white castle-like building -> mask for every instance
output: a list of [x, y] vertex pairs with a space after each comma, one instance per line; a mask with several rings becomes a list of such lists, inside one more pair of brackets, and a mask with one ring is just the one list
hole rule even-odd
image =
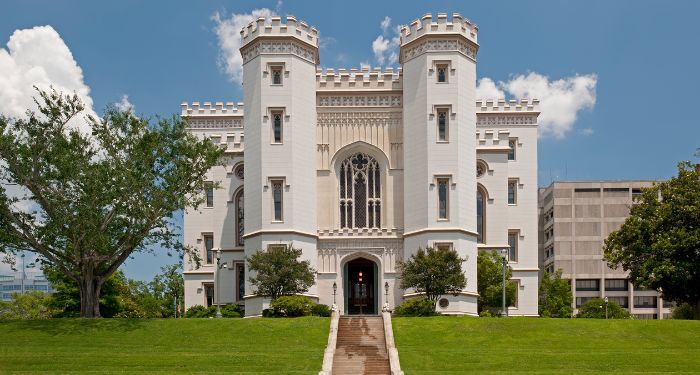
[[[439, 313], [477, 315], [477, 251], [507, 249], [517, 289], [517, 303], [509, 308], [510, 315], [537, 316], [538, 285], [537, 100], [484, 100], [476, 97], [477, 26], [461, 16], [439, 13], [435, 19], [429, 14], [401, 29], [399, 69], [319, 69], [318, 31], [293, 17], [260, 19], [241, 30], [244, 103], [183, 103], [182, 114], [194, 134], [210, 139], [226, 148], [226, 165], [212, 168], [207, 178], [221, 183], [220, 189], [208, 189], [206, 207], [184, 213], [184, 242], [201, 250], [202, 266], [197, 268], [189, 258], [185, 260], [185, 306], [242, 303], [247, 316], [260, 316], [270, 300], [255, 295], [245, 258], [260, 250], [293, 244], [316, 271], [316, 282], [305, 295], [330, 306], [335, 300], [341, 314], [377, 313], [386, 301], [391, 309], [417, 293], [401, 289], [397, 265], [423, 247], [450, 247], [461, 255], [468, 285], [457, 295], [446, 295], [437, 303]], [[221, 267], [216, 266], [217, 248], [221, 251]]]

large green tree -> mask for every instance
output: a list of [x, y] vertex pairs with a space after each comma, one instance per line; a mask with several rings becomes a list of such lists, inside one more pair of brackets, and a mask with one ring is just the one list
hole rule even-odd
[[693, 305], [696, 319], [700, 319], [700, 168], [688, 162], [678, 164], [678, 175], [670, 180], [657, 183], [651, 188], [642, 189], [642, 193], [631, 208], [630, 215], [620, 229], [610, 234], [604, 245], [604, 257], [611, 268], [621, 267], [630, 273], [630, 278], [635, 284], [661, 291], [665, 299]]
[[[53, 90], [39, 91], [38, 112], [28, 110], [26, 118], [8, 118], [0, 115], [0, 251], [11, 252], [26, 250], [38, 253], [43, 260], [76, 282], [80, 293], [81, 317], [100, 317], [99, 300], [102, 285], [135, 252], [151, 251], [155, 248], [182, 251], [187, 251], [180, 242], [180, 233], [171, 219], [173, 213], [186, 207], [196, 208], [204, 201], [205, 174], [221, 157], [223, 150], [208, 140], [201, 140], [187, 131], [185, 122], [178, 118], [151, 120], [134, 116], [131, 112], [108, 108], [101, 119], [81, 115], [84, 107], [76, 95], [64, 95]], [[84, 120], [89, 132], [83, 132], [70, 124]]]
[[302, 250], [293, 248], [291, 244], [287, 246], [275, 246], [265, 250], [259, 250], [246, 259], [249, 269], [255, 274], [248, 279], [256, 289], [256, 295], [260, 296], [269, 297], [274, 301], [280, 296], [291, 295], [307, 292], [309, 288], [315, 281], [315, 270], [311, 268], [308, 260], [300, 261], [299, 259], [302, 254]]
[[[495, 251], [479, 251], [477, 259], [477, 286], [479, 295], [478, 300], [478, 309], [479, 313], [486, 310], [496, 313], [502, 310], [503, 282], [503, 269], [501, 256]], [[506, 306], [513, 306], [516, 296], [516, 284], [508, 281], [512, 276], [512, 270], [510, 266], [506, 266]]]
[[442, 295], [449, 294], [458, 295], [466, 286], [467, 280], [462, 269], [462, 263], [466, 261], [466, 258], [460, 258], [456, 250], [447, 248], [435, 248], [429, 247], [425, 250], [421, 248], [406, 261], [399, 263], [400, 279], [401, 279], [400, 286], [403, 289], [413, 288], [417, 293], [424, 293], [426, 298], [435, 303]]
[[568, 281], [562, 278], [562, 270], [558, 269], [552, 276], [547, 272], [545, 272], [540, 284], [539, 293], [539, 315], [543, 317], [560, 318], [570, 318], [573, 312], [572, 303], [573, 299], [571, 287]]
[[616, 303], [612, 301], [607, 301], [607, 317], [606, 314], [606, 302], [601, 298], [594, 298], [584, 303], [578, 310], [576, 317], [579, 318], [584, 318], [605, 319], [606, 317], [610, 319], [627, 319], [631, 318], [630, 313], [625, 309], [621, 307]]

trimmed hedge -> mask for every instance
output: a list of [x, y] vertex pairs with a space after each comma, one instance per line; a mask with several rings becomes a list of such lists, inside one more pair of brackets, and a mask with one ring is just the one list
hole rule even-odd
[[413, 298], [405, 301], [394, 309], [394, 314], [396, 316], [416, 317], [423, 316], [433, 316], [438, 314], [435, 311], [435, 302], [429, 299], [423, 297], [419, 298]]

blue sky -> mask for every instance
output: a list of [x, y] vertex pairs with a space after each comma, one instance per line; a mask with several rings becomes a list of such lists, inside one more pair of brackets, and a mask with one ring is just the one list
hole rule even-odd
[[[700, 50], [697, 46], [700, 35], [696, 19], [700, 12], [699, 1], [533, 1], [454, 1], [409, 2], [403, 1], [358, 1], [350, 2], [272, 1], [178, 1], [148, 2], [16, 1], [4, 1], [0, 15], [0, 73], [0, 101], [8, 102], [6, 93], [16, 89], [23, 93], [33, 78], [26, 69], [8, 68], [1, 58], [11, 49], [7, 44], [15, 31], [49, 24], [60, 37], [82, 72], [82, 77], [67, 67], [66, 78], [59, 68], [46, 79], [76, 90], [82, 89], [92, 101], [94, 110], [100, 113], [108, 103], [120, 101], [126, 95], [138, 114], [168, 116], [178, 112], [181, 101], [241, 101], [240, 83], [232, 81], [222, 62], [222, 50], [216, 28], [236, 14], [246, 14], [263, 7], [282, 15], [292, 14], [318, 28], [324, 40], [320, 61], [323, 67], [359, 67], [361, 63], [379, 65], [371, 44], [381, 35], [389, 41], [397, 24], [406, 24], [428, 12], [459, 12], [479, 25], [478, 77], [494, 80], [502, 92], [521, 75], [532, 73], [554, 87], [559, 79], [565, 92], [552, 91], [552, 98], [581, 99], [578, 92], [565, 89], [577, 77], [593, 77], [594, 86], [585, 92], [595, 97], [556, 111], [564, 111], [563, 117], [575, 115], [576, 119], [557, 136], [550, 133], [539, 138], [539, 185], [548, 185], [552, 179], [658, 179], [673, 176], [677, 161], [691, 159], [695, 149], [700, 146], [700, 125], [693, 112], [700, 103]], [[153, 276], [161, 265], [175, 262], [171, 257], [144, 255], [126, 264], [127, 275], [144, 280]], [[33, 58], [52, 62], [52, 41]], [[388, 15], [392, 24], [385, 33], [380, 25]], [[26, 73], [25, 79], [12, 79]]]

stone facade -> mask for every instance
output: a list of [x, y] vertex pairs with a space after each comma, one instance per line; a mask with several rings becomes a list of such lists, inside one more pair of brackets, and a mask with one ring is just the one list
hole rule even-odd
[[638, 319], [661, 319], [670, 317], [670, 305], [662, 300], [659, 293], [654, 290], [644, 290], [634, 286], [628, 279], [628, 273], [622, 269], [610, 269], [602, 258], [604, 241], [610, 233], [620, 228], [628, 216], [630, 207], [634, 202], [635, 196], [640, 193], [640, 188], [652, 186], [653, 181], [592, 181], [566, 182], [552, 182], [549, 187], [541, 189], [539, 196], [540, 216], [540, 259], [542, 272], [554, 273], [558, 269], [562, 269], [562, 278], [570, 280], [573, 294], [573, 308], [578, 308], [589, 299], [607, 297], [627, 309]]
[[[257, 316], [270, 302], [255, 295], [244, 259], [260, 249], [294, 244], [317, 272], [317, 282], [306, 295], [328, 305], [334, 302], [333, 283], [337, 285], [335, 300], [342, 314], [354, 314], [356, 305], [376, 314], [386, 298], [391, 308], [416, 294], [399, 287], [397, 263], [411, 256], [420, 246], [449, 246], [466, 259], [462, 267], [468, 280], [466, 288], [456, 296], [445, 296], [437, 309], [443, 313], [476, 315], [476, 251], [509, 249], [514, 282], [518, 283], [518, 301], [510, 315], [537, 315], [538, 264], [537, 247], [537, 100], [507, 101], [476, 99], [477, 26], [458, 15], [438, 14], [435, 20], [429, 14], [402, 29], [399, 69], [319, 69], [318, 31], [292, 17], [257, 20], [242, 30], [244, 112], [242, 103], [182, 103], [182, 117], [188, 119], [192, 133], [226, 146], [226, 162], [210, 171], [207, 179], [221, 182], [221, 188], [210, 192], [210, 207], [185, 211], [185, 243], [201, 250], [204, 263], [199, 269], [187, 258], [185, 264], [186, 306], [215, 304], [216, 263], [208, 249], [221, 248], [223, 268], [219, 269], [220, 303], [244, 303], [247, 316]], [[371, 275], [358, 283], [356, 270], [368, 265]]]

